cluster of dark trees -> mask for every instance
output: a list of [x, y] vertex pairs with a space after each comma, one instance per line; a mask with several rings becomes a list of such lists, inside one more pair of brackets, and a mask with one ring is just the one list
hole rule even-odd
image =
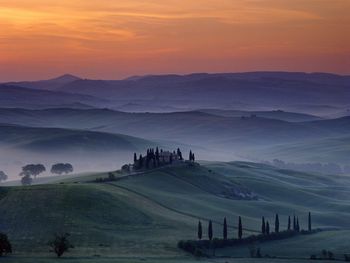
[[[147, 149], [147, 153], [144, 157], [141, 153], [139, 156], [135, 153], [134, 152], [133, 169], [135, 170], [146, 169], [150, 169], [160, 167], [166, 165], [172, 164], [172, 163], [180, 161], [184, 161], [184, 159], [181, 150], [178, 148], [175, 152], [175, 149], [172, 153], [171, 151], [166, 151], [157, 147], [155, 149], [153, 148]], [[195, 160], [195, 156], [194, 154], [191, 150], [189, 156], [189, 161], [194, 162]]]
[[297, 163], [285, 162], [281, 160], [277, 159], [275, 159], [271, 162], [264, 162], [267, 164], [275, 166], [282, 169], [287, 169], [305, 172], [314, 172], [326, 174], [350, 174], [350, 167], [349, 165], [343, 166], [343, 167], [335, 163], [324, 163], [326, 164], [318, 163]]
[[[35, 178], [41, 174], [42, 173], [46, 171], [45, 165], [41, 164], [29, 164], [24, 166], [23, 165], [21, 173], [18, 175], [22, 177], [21, 180], [22, 185], [31, 185], [33, 180], [33, 176]], [[54, 174], [60, 175], [64, 174], [68, 174], [72, 172], [74, 170], [72, 165], [68, 163], [58, 163], [51, 166], [51, 173]]]
[[[328, 250], [323, 249], [320, 254], [320, 256], [315, 255], [311, 255], [310, 258], [312, 260], [335, 260], [334, 253]], [[349, 259], [348, 255], [345, 254], [344, 257], [345, 261], [349, 261]]]
[[111, 172], [109, 172], [108, 175], [109, 176], [105, 178], [101, 177], [95, 179], [95, 183], [99, 183], [112, 182], [117, 180], [117, 178], [115, 174]]
[[283, 231], [280, 231], [280, 222], [278, 213], [275, 215], [274, 232], [270, 229], [270, 225], [269, 221], [262, 217], [261, 231], [261, 235], [253, 235], [243, 238], [243, 228], [242, 219], [240, 216], [238, 217], [237, 232], [237, 238], [228, 239], [228, 227], [227, 220], [228, 219], [224, 218], [223, 223], [222, 238], [214, 238], [213, 233], [213, 224], [211, 220], [208, 221], [207, 239], [203, 240], [203, 227], [201, 221], [198, 222], [197, 233], [197, 241], [190, 240], [186, 241], [181, 241], [178, 243], [178, 247], [186, 251], [196, 255], [200, 254], [200, 250], [204, 248], [213, 248], [211, 249], [221, 248], [226, 246], [230, 246], [246, 244], [251, 244], [257, 241], [264, 242], [262, 241], [276, 240], [288, 238], [300, 234], [308, 234], [315, 233], [320, 231], [319, 229], [315, 230], [312, 229], [311, 213], [309, 211], [308, 218], [308, 230], [301, 230], [298, 217], [294, 216], [293, 221], [293, 226], [291, 221], [291, 217], [289, 215], [288, 220], [287, 229]]

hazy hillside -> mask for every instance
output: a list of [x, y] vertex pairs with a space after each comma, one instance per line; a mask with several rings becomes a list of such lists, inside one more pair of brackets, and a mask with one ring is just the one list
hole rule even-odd
[[[152, 257], [152, 262], [185, 262], [192, 259], [175, 247], [179, 239], [195, 239], [198, 219], [206, 226], [209, 219], [214, 221], [214, 237], [221, 237], [223, 217], [227, 216], [229, 228], [229, 237], [236, 237], [238, 216], [242, 216], [245, 235], [260, 232], [261, 215], [272, 222], [276, 213], [280, 213], [281, 229], [285, 229], [288, 215], [299, 215], [301, 227], [306, 228], [307, 212], [312, 211], [314, 227], [337, 228], [338, 231], [327, 231], [313, 236], [317, 241], [311, 242], [300, 237], [282, 241], [287, 244], [293, 243], [293, 251], [302, 250], [298, 257], [308, 258], [310, 254], [319, 253], [320, 247], [330, 247], [338, 255], [345, 253], [350, 240], [347, 235], [349, 218], [347, 197], [350, 190], [350, 180], [346, 177], [334, 176], [330, 177], [285, 170], [280, 170], [270, 166], [251, 163], [235, 163], [210, 163], [200, 166], [179, 166], [167, 167], [125, 177], [121, 174], [115, 174], [121, 179], [115, 182], [98, 184], [89, 182], [97, 177], [107, 176], [107, 174], [97, 174], [79, 178], [63, 179], [64, 184], [58, 184], [57, 178], [52, 178], [55, 183], [28, 187], [12, 187], [0, 188], [0, 224], [12, 240], [16, 251], [15, 257], [20, 263], [22, 254], [32, 259], [40, 258], [49, 262], [46, 242], [56, 231], [66, 231], [71, 233], [75, 248], [69, 255], [70, 261], [82, 257], [87, 259], [99, 255], [99, 260], [112, 260], [107, 262], [131, 262]], [[227, 187], [237, 189], [248, 189], [258, 195], [258, 200], [248, 200], [244, 201], [220, 196], [220, 191], [225, 192]], [[282, 256], [292, 259], [296, 257], [294, 253], [285, 248], [274, 248], [273, 242], [264, 246], [272, 256]], [[244, 247], [234, 254], [249, 258], [248, 248]], [[341, 244], [332, 240], [338, 236], [343, 236]], [[203, 183], [203, 179], [210, 180], [211, 184]]]
[[[289, 122], [276, 119], [257, 117], [226, 117], [200, 112], [183, 112], [158, 114], [152, 113], [126, 113], [103, 109], [78, 110], [67, 109], [28, 110], [20, 109], [0, 109], [0, 123], [7, 123], [37, 127], [50, 127], [70, 129], [83, 129], [95, 131], [126, 134], [155, 141], [163, 141], [165, 145], [172, 141], [174, 145], [187, 145], [196, 149], [201, 159], [212, 159], [231, 160], [239, 157], [251, 158], [259, 160], [267, 160], [272, 157], [279, 158], [273, 153], [284, 152], [280, 156], [285, 156], [287, 160], [297, 160], [301, 156], [306, 156], [304, 162], [315, 161], [320, 152], [328, 151], [329, 161], [344, 163], [344, 157], [338, 153], [347, 152], [346, 145], [340, 143], [332, 149], [326, 146], [329, 139], [346, 137], [350, 128], [350, 118], [346, 117], [337, 119], [302, 122]], [[310, 116], [287, 113], [276, 113], [282, 118], [305, 118]], [[310, 145], [305, 153], [305, 148], [294, 148], [296, 144]], [[289, 151], [292, 147], [297, 150]], [[312, 147], [313, 141], [317, 141]], [[325, 157], [321, 161], [327, 161]]]
[[158, 114], [154, 113], [126, 113], [103, 109], [80, 110], [76, 109], [58, 109], [36, 110], [12, 109], [0, 109], [0, 122], [31, 126], [54, 127], [97, 130], [110, 132], [128, 134], [139, 137], [148, 138], [169, 139], [199, 142], [205, 138], [217, 143], [221, 141], [229, 141], [241, 144], [270, 142], [279, 143], [288, 141], [303, 140], [309, 138], [324, 138], [330, 136], [336, 136], [346, 135], [350, 124], [350, 119], [346, 117], [338, 119], [295, 123], [274, 119], [270, 119], [258, 117], [249, 117], [245, 118], [237, 117], [225, 117], [199, 112], [183, 112]]
[[57, 91], [40, 90], [0, 84], [0, 107], [14, 108], [19, 107], [26, 108], [30, 108], [37, 109], [35, 108], [61, 107], [65, 105], [74, 108], [80, 108], [81, 105], [85, 109], [87, 105], [102, 105], [108, 102], [102, 99], [98, 99], [88, 95], [71, 94]]
[[67, 162], [72, 164], [76, 172], [101, 171], [120, 168], [124, 164], [132, 161], [133, 153], [142, 151], [156, 144], [146, 140], [124, 135], [80, 130], [75, 130], [52, 128], [38, 128], [0, 124], [0, 169], [8, 175], [11, 180], [17, 178], [22, 166], [31, 163], [42, 163], [48, 168], [48, 173], [52, 164], [59, 162]]
[[268, 111], [249, 111], [231, 110], [209, 109], [200, 109], [199, 111], [220, 116], [229, 117], [251, 117], [253, 116], [265, 118], [276, 119], [291, 122], [298, 122], [309, 121], [320, 120], [323, 118], [316, 116], [315, 116], [308, 114], [298, 113], [292, 112], [288, 112], [280, 110]]
[[153, 144], [149, 141], [129, 136], [117, 134], [110, 134], [106, 133], [89, 131], [52, 128], [37, 128], [9, 125], [0, 125], [0, 143], [3, 145], [19, 149], [23, 149], [35, 151], [50, 152], [75, 151], [91, 151], [95, 152], [108, 151], [138, 151], [143, 150]]

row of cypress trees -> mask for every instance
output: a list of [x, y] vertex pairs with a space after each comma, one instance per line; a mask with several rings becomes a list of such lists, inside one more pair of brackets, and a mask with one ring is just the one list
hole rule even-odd
[[[287, 231], [293, 231], [300, 232], [299, 218], [294, 215], [293, 220], [293, 227], [292, 229], [291, 221], [291, 217], [289, 216], [288, 218]], [[261, 234], [265, 235], [269, 235], [271, 231], [269, 221], [265, 220], [265, 217], [262, 217]], [[237, 235], [238, 233], [238, 239], [242, 239], [243, 234], [243, 230], [242, 219], [240, 215], [238, 218], [238, 230]], [[228, 239], [228, 229], [227, 220], [225, 216], [223, 223], [223, 239], [226, 240]], [[209, 220], [208, 225], [208, 239], [211, 240], [213, 239], [213, 224], [211, 220]], [[203, 236], [203, 229], [201, 221], [199, 219], [198, 226], [197, 236], [199, 240], [202, 240]], [[280, 231], [280, 227], [279, 216], [277, 213], [275, 216], [275, 233], [279, 233]], [[308, 215], [308, 231], [310, 232], [312, 231], [311, 212], [309, 212]]]

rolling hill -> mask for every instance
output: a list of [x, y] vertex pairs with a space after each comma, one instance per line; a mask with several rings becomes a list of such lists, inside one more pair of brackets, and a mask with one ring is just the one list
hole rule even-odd
[[[81, 129], [106, 133], [128, 134], [128, 135], [162, 143], [170, 146], [183, 145], [188, 148], [195, 149], [202, 159], [232, 160], [232, 156], [264, 160], [271, 157], [275, 158], [279, 151], [286, 161], [298, 159], [303, 162], [316, 161], [321, 152], [327, 154], [323, 158], [319, 158], [318, 162], [338, 162], [345, 165], [345, 156], [340, 156], [341, 151], [347, 153], [347, 144], [338, 143], [336, 147], [327, 147], [327, 141], [334, 140], [339, 142], [348, 135], [350, 127], [350, 117], [345, 117], [336, 119], [311, 121], [300, 121], [305, 118], [313, 118], [309, 116], [283, 112], [263, 113], [283, 118], [293, 118], [294, 122], [290, 122], [277, 119], [265, 118], [258, 115], [246, 117], [230, 117], [197, 111], [169, 113], [128, 113], [115, 111], [107, 109], [82, 109], [60, 109], [31, 110], [21, 109], [0, 109], [0, 123], [6, 123], [36, 127], [44, 127], [70, 129]], [[296, 147], [296, 145], [304, 145], [308, 147]], [[301, 160], [302, 155], [305, 159]]]
[[[229, 237], [237, 236], [237, 216], [242, 216], [245, 235], [260, 232], [261, 215], [272, 221], [275, 213], [279, 213], [281, 220], [281, 228], [285, 229], [288, 215], [298, 214], [302, 228], [305, 228], [308, 210], [312, 212], [314, 226], [330, 230], [306, 238], [298, 237], [283, 241], [285, 246], [282, 250], [276, 242], [264, 244], [263, 251], [267, 251], [272, 256], [283, 257], [298, 262], [297, 258], [305, 259], [324, 248], [331, 249], [339, 256], [347, 252], [350, 243], [348, 222], [350, 218], [348, 197], [350, 189], [349, 177], [342, 176], [325, 176], [278, 169], [267, 165], [242, 162], [223, 163], [214, 162], [190, 166], [186, 164], [161, 168], [142, 173], [130, 175], [116, 174], [120, 179], [114, 182], [100, 183], [90, 183], [96, 178], [108, 175], [100, 174], [57, 180], [56, 177], [44, 184], [27, 187], [0, 187], [0, 225], [2, 230], [8, 234], [14, 245], [15, 255], [7, 262], [30, 262], [29, 259], [41, 262], [51, 262], [45, 244], [55, 231], [67, 231], [71, 233], [75, 248], [66, 260], [74, 262], [98, 260], [100, 262], [135, 262], [141, 260], [156, 262], [190, 262], [191, 258], [176, 248], [176, 243], [181, 239], [194, 239], [196, 235], [196, 226], [199, 219], [206, 225], [208, 220], [212, 219], [214, 223], [214, 235], [220, 238], [223, 216], [228, 217]], [[240, 191], [254, 192], [259, 199], [241, 200], [218, 194], [226, 191], [227, 187]], [[247, 247], [238, 251], [233, 250], [217, 251], [221, 255], [249, 257]], [[260, 262], [272, 262], [261, 259]], [[292, 244], [293, 250], [287, 248]]]
[[108, 152], [128, 151], [131, 152], [143, 150], [155, 144], [149, 141], [129, 136], [118, 134], [110, 134], [106, 133], [80, 130], [73, 130], [54, 128], [38, 128], [10, 125], [0, 125], [0, 144], [4, 147], [28, 150], [35, 152], [42, 152], [46, 153], [51, 152]]
[[14, 108], [19, 107], [33, 109], [47, 108], [54, 107], [71, 106], [74, 108], [80, 108], [77, 106], [85, 104], [84, 108], [88, 105], [95, 106], [104, 105], [108, 102], [104, 99], [100, 99], [87, 95], [73, 94], [56, 91], [40, 90], [9, 85], [0, 84], [0, 106], [7, 108]]

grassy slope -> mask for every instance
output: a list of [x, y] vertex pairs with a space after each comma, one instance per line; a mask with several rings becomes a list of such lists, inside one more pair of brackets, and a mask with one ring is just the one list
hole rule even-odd
[[350, 137], [349, 136], [345, 137], [341, 137], [331, 138], [319, 140], [311, 140], [301, 143], [294, 143], [287, 145], [268, 148], [263, 150], [263, 156], [270, 159], [279, 158], [279, 159], [292, 161], [304, 163], [307, 162], [333, 162], [343, 164], [347, 164], [349, 159], [348, 157], [350, 154]]
[[[176, 249], [177, 240], [195, 238], [197, 219], [214, 219], [215, 236], [221, 236], [221, 221], [224, 216], [228, 216], [229, 236], [235, 236], [237, 216], [242, 215], [246, 234], [260, 228], [260, 216], [264, 215], [272, 222], [275, 211], [280, 214], [281, 228], [285, 227], [287, 215], [295, 213], [300, 215], [301, 226], [305, 228], [307, 212], [311, 210], [314, 216], [314, 225], [321, 227], [338, 227], [345, 230], [326, 232], [313, 236], [283, 241], [287, 246], [281, 251], [277, 244], [262, 246], [264, 253], [292, 257], [297, 253], [299, 257], [306, 257], [324, 248], [333, 249], [338, 253], [345, 253], [350, 243], [347, 233], [350, 211], [348, 199], [350, 188], [350, 179], [343, 177], [331, 177], [281, 170], [266, 165], [237, 163], [208, 163], [199, 167], [175, 167], [159, 169], [149, 173], [132, 176], [110, 184], [101, 184], [87, 183], [83, 176], [71, 179], [63, 178], [64, 184], [57, 184], [57, 178], [53, 178], [52, 184], [37, 185], [30, 187], [16, 187], [0, 188], [0, 229], [8, 233], [15, 246], [17, 259], [24, 257], [48, 257], [46, 244], [54, 231], [69, 231], [76, 246], [70, 255], [75, 259], [83, 257], [91, 258], [96, 255], [118, 258], [118, 262], [134, 262], [133, 258], [164, 257], [164, 261], [175, 262], [178, 256], [182, 263], [186, 256]], [[260, 201], [243, 201], [227, 199], [217, 195], [217, 188], [224, 182], [230, 182], [236, 186], [251, 189], [259, 195]], [[247, 248], [236, 251], [219, 251], [224, 255], [247, 256]], [[301, 251], [293, 254], [288, 247], [291, 243], [294, 247], [294, 251]], [[317, 243], [309, 245], [309, 239], [315, 239]], [[204, 185], [203, 180], [212, 180]], [[88, 175], [89, 180], [97, 176]]]

